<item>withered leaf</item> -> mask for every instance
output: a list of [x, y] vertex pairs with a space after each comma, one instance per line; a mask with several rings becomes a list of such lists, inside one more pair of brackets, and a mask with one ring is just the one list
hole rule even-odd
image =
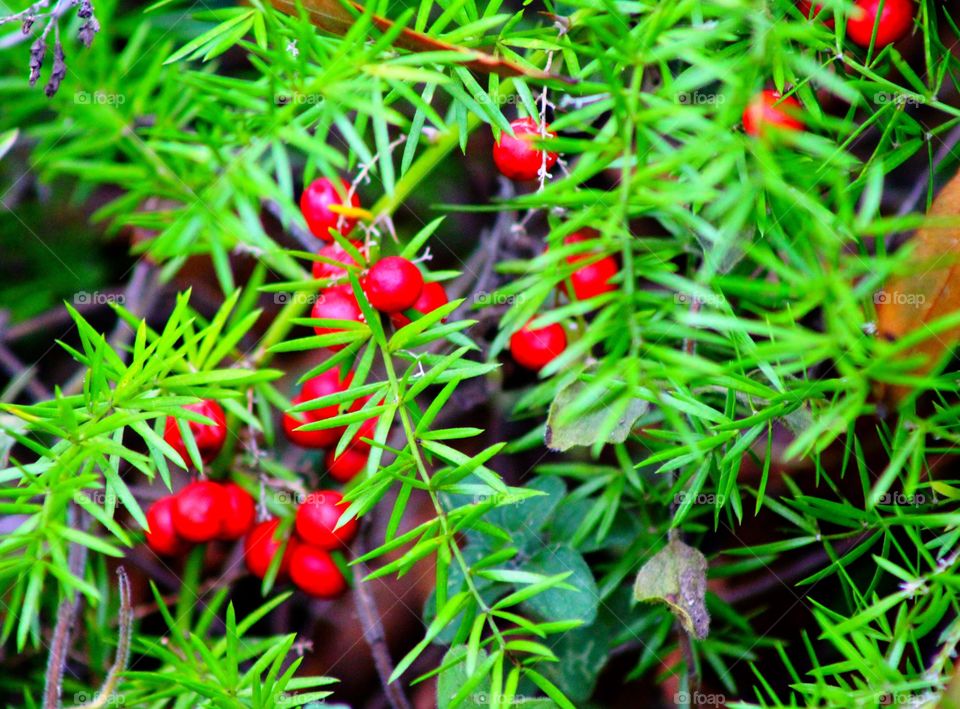
[[[894, 341], [942, 317], [960, 309], [960, 226], [939, 226], [929, 225], [917, 230], [909, 243], [912, 248], [909, 261], [914, 267], [904, 274], [891, 278], [877, 295], [877, 336]], [[920, 375], [930, 371], [960, 337], [960, 326], [932, 334], [913, 347], [909, 355], [923, 355], [923, 364], [913, 373]], [[960, 217], [960, 175], [955, 175], [935, 199], [927, 215], [934, 218]], [[890, 404], [896, 404], [911, 390], [904, 386], [877, 386], [878, 398]]]
[[574, 415], [570, 415], [576, 402], [587, 388], [581, 381], [575, 381], [559, 391], [550, 405], [545, 433], [545, 443], [550, 450], [565, 451], [575, 446], [592, 446], [602, 437], [606, 443], [621, 443], [626, 440], [637, 420], [649, 410], [648, 402], [638, 399], [631, 400], [620, 414], [612, 429], [607, 432], [606, 424], [611, 415], [609, 406], [596, 406], [585, 412], [577, 410]]
[[[396, 38], [395, 45], [413, 52], [444, 51], [460, 52], [470, 57], [463, 65], [481, 73], [494, 73], [504, 76], [524, 76], [543, 79], [552, 76], [541, 71], [524, 67], [516, 63], [479, 51], [443, 42], [423, 33], [404, 28]], [[364, 12], [363, 6], [350, 0], [302, 0], [302, 5], [314, 25], [327, 32], [339, 35], [346, 34], [355, 22], [355, 17], [346, 6], [350, 6], [360, 13]], [[271, 4], [279, 11], [294, 16], [298, 14], [297, 6], [295, 0], [271, 0]], [[394, 26], [394, 21], [374, 14], [371, 21], [384, 33]]]
[[708, 635], [710, 618], [705, 604], [707, 561], [700, 551], [677, 539], [672, 539], [668, 544], [644, 564], [638, 573], [634, 586], [634, 598], [639, 601], [659, 601], [667, 604], [688, 634], [702, 640]]

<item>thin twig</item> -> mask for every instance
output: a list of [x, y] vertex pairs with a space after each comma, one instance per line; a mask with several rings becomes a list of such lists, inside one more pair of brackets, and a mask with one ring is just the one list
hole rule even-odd
[[289, 225], [282, 209], [278, 203], [272, 200], [265, 200], [262, 204], [263, 208], [280, 223], [283, 228], [306, 250], [312, 252], [316, 250], [320, 241], [309, 232], [290, 220]]
[[36, 372], [35, 365], [24, 365], [6, 345], [0, 342], [0, 364], [11, 378], [10, 387], [16, 389], [25, 388], [36, 402], [52, 399], [52, 393], [35, 378]]
[[133, 617], [133, 612], [129, 579], [123, 566], [117, 568], [120, 605], [118, 613], [118, 634], [117, 649], [115, 659], [103, 683], [90, 702], [85, 703], [73, 709], [100, 709], [105, 706], [117, 703], [114, 694], [119, 684], [122, 672], [126, 669], [129, 659], [131, 644]]
[[[60, 709], [62, 683], [70, 642], [70, 638], [79, 604], [79, 591], [74, 589], [62, 600], [58, 612], [58, 618], [50, 648], [44, 695], [44, 709]], [[70, 547], [68, 555], [68, 567], [71, 575], [81, 578], [86, 564], [87, 546], [74, 543]], [[69, 523], [72, 528], [86, 530], [88, 516], [75, 505], [71, 505], [69, 513]]]
[[[360, 562], [352, 566], [354, 583], [353, 596], [358, 617], [360, 621], [364, 638], [368, 645], [386, 698], [392, 709], [410, 709], [411, 705], [399, 683], [390, 681], [394, 668], [387, 645], [382, 620], [371, 592], [363, 580], [367, 573], [366, 566]], [[357, 550], [360, 555], [366, 553], [365, 532], [358, 539]], [[367, 524], [364, 529], [369, 530], [371, 525]]]
[[[0, 329], [0, 340], [11, 342], [73, 322], [70, 313], [64, 306], [57, 306], [34, 317]], [[89, 302], [81, 303], [77, 302], [73, 303], [73, 308], [82, 314], [105, 306], [112, 297], [122, 294], [123, 290], [118, 288], [101, 291], [107, 297], [100, 299], [94, 299]]]

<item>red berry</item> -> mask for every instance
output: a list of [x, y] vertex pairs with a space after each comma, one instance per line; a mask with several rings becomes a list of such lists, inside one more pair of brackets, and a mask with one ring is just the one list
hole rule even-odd
[[298, 508], [296, 515], [296, 530], [301, 539], [308, 544], [324, 549], [331, 550], [349, 543], [357, 533], [357, 520], [353, 518], [337, 529], [338, 521], [347, 507], [342, 504], [343, 496], [334, 490], [321, 490], [308, 495]]
[[[611, 256], [604, 256], [575, 270], [570, 277], [574, 293], [577, 298], [583, 300], [608, 292], [615, 290], [616, 286], [609, 281], [619, 272], [617, 261]], [[572, 244], [587, 240], [588, 236], [580, 232], [576, 232], [564, 238], [564, 244]], [[576, 254], [566, 258], [568, 263], [573, 264], [594, 258], [587, 254]]]
[[[295, 429], [312, 421], [305, 413], [294, 414], [284, 413], [282, 423], [285, 434], [291, 442], [301, 447], [311, 449], [320, 449], [335, 444], [344, 429], [326, 429], [311, 431], [301, 431]], [[305, 400], [302, 393], [292, 399], [293, 404], [300, 404]]]
[[[203, 424], [189, 420], [189, 427], [194, 437], [202, 462], [208, 463], [217, 457], [225, 443], [227, 432], [225, 416], [222, 407], [214, 400], [204, 400], [196, 404], [185, 405], [183, 408], [200, 414], [214, 421], [214, 425]], [[164, 440], [176, 450], [189, 466], [190, 460], [177, 420], [172, 417], [168, 417], [165, 423]]]
[[359, 448], [350, 447], [337, 457], [333, 457], [333, 451], [327, 451], [325, 463], [328, 474], [334, 479], [342, 483], [347, 483], [363, 471], [367, 463], [368, 455], [366, 451]]
[[253, 526], [256, 520], [256, 506], [253, 497], [240, 486], [232, 482], [228, 482], [222, 486], [226, 501], [224, 523], [219, 539], [228, 541], [232, 541], [240, 538]]
[[566, 333], [560, 325], [555, 323], [542, 328], [530, 329], [529, 323], [511, 336], [509, 344], [510, 352], [517, 363], [524, 367], [535, 371], [539, 370], [564, 351], [567, 344]]
[[[424, 315], [442, 306], [449, 302], [446, 292], [442, 284], [438, 282], [425, 282], [420, 295], [411, 308]], [[391, 314], [391, 320], [397, 328], [402, 327], [411, 322], [409, 318], [401, 312]]]
[[[363, 440], [364, 438], [372, 440], [374, 438], [378, 420], [378, 416], [372, 416], [362, 422], [346, 450], [354, 450], [365, 453], [370, 450], [370, 444]], [[371, 396], [364, 396], [354, 401], [350, 408], [350, 412], [356, 412], [362, 410], [366, 403], [370, 400]]]
[[[869, 47], [875, 24], [877, 28], [874, 46], [879, 49], [899, 40], [909, 32], [913, 24], [913, 13], [914, 9], [912, 0], [856, 0], [846, 25], [847, 35], [853, 42], [863, 47]], [[883, 7], [881, 12], [880, 6], [882, 1]]]
[[754, 136], [766, 131], [766, 127], [771, 125], [784, 130], [801, 130], [805, 127], [803, 121], [796, 117], [801, 112], [801, 105], [793, 96], [782, 98], [780, 92], [773, 90], [764, 90], [753, 99], [745, 110], [742, 118], [744, 128], [747, 134]]
[[[813, 19], [818, 18], [823, 9], [822, 3], [812, 3], [808, 0], [798, 0], [797, 6], [803, 16], [809, 19]], [[835, 23], [830, 12], [825, 16], [824, 23], [827, 27], [834, 27]]]
[[[244, 558], [246, 566], [251, 573], [261, 579], [265, 577], [274, 558], [284, 544], [284, 540], [276, 536], [280, 520], [274, 518], [260, 523], [253, 527], [247, 534], [244, 541]], [[285, 575], [289, 567], [290, 559], [297, 546], [295, 539], [291, 538], [287, 542], [285, 551], [278, 570], [278, 577]]]
[[223, 532], [229, 503], [222, 485], [211, 481], [198, 481], [189, 484], [176, 494], [173, 509], [173, 521], [178, 534], [185, 539], [192, 542], [206, 542], [216, 538]]
[[[341, 180], [342, 186], [339, 191], [332, 181], [322, 176], [310, 183], [301, 195], [300, 206], [305, 220], [313, 235], [326, 241], [333, 241], [328, 229], [334, 229], [346, 236], [351, 232], [357, 221], [354, 217], [343, 217], [330, 209], [330, 205], [344, 205], [344, 201], [351, 188], [348, 182]], [[359, 198], [354, 192], [350, 199], [350, 206], [356, 208], [360, 206]]]
[[[355, 258], [337, 242], [332, 242], [319, 249], [317, 254], [343, 265], [338, 265], [321, 261], [314, 261], [312, 265], [312, 274], [314, 279], [345, 279], [348, 275], [347, 266], [357, 266]], [[363, 246], [361, 242], [352, 242], [362, 252]]]
[[571, 274], [570, 279], [576, 297], [581, 300], [589, 299], [598, 295], [615, 290], [616, 286], [609, 281], [619, 272], [616, 260], [610, 256], [605, 256], [591, 263], [579, 268]]
[[[311, 311], [311, 318], [363, 322], [362, 312], [352, 291], [345, 288], [331, 288], [321, 291]], [[321, 335], [346, 331], [343, 328], [316, 326], [314, 328], [317, 335]], [[334, 344], [328, 346], [329, 350], [336, 351], [342, 350], [345, 344]]]
[[169, 495], [155, 501], [146, 512], [146, 517], [149, 529], [146, 533], [146, 542], [150, 549], [158, 555], [165, 556], [174, 556], [184, 553], [189, 546], [177, 533], [173, 519], [174, 495]]
[[[550, 170], [559, 158], [556, 152], [539, 150], [532, 144], [534, 140], [544, 137], [541, 133], [540, 124], [531, 117], [516, 119], [510, 123], [514, 135], [502, 133], [499, 142], [495, 143], [493, 151], [493, 159], [499, 171], [505, 176], [513, 180], [533, 180], [538, 178], [540, 170], [544, 163], [544, 153], [546, 157], [545, 169]], [[556, 134], [546, 129], [545, 137], [554, 138]]]
[[290, 576], [295, 585], [306, 593], [314, 597], [327, 599], [336, 597], [346, 590], [347, 585], [343, 575], [327, 551], [301, 543], [295, 550], [290, 561]]
[[[297, 427], [307, 422], [315, 422], [335, 416], [339, 413], [339, 406], [335, 404], [329, 406], [304, 412], [295, 417], [288, 413], [284, 415], [283, 424], [287, 437], [296, 444], [306, 448], [324, 448], [335, 444], [342, 435], [345, 427], [341, 427], [311, 431], [295, 431]], [[353, 374], [349, 372], [342, 380], [338, 368], [333, 368], [305, 382], [301, 391], [292, 402], [298, 404], [345, 391], [351, 383]]]
[[[339, 367], [334, 367], [304, 382], [301, 392], [303, 401], [307, 401], [346, 391], [352, 382], [353, 373], [349, 372], [341, 379]], [[339, 413], [337, 403], [332, 405], [306, 412], [308, 417], [314, 421], [325, 419], [335, 416]]]
[[364, 280], [364, 291], [372, 306], [383, 313], [395, 313], [412, 307], [421, 294], [424, 284], [423, 276], [415, 264], [405, 258], [398, 256], [390, 256], [382, 259], [372, 266]]

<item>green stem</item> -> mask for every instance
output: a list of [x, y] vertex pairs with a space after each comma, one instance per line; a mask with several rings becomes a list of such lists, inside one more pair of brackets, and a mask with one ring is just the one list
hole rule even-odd
[[393, 364], [391, 355], [385, 343], [378, 343], [383, 356], [385, 371], [398, 405], [398, 413], [409, 447], [417, 466], [419, 475], [424, 483], [433, 505], [449, 548], [461, 569], [469, 591], [474, 598], [479, 608], [487, 617], [487, 622], [502, 651], [507, 643], [493, 619], [488, 606], [474, 583], [471, 570], [465, 559], [450, 527], [447, 514], [432, 486], [432, 482], [423, 455], [418, 446], [415, 430], [403, 400], [403, 393]]
[[189, 632], [192, 622], [192, 609], [199, 596], [199, 584], [206, 548], [206, 544], [200, 544], [190, 551], [185, 564], [181, 587], [176, 604], [175, 623], [182, 638]]

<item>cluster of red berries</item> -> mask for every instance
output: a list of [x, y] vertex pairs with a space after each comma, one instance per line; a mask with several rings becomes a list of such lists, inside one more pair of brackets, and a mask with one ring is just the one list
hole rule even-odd
[[[317, 252], [324, 260], [314, 261], [313, 278], [331, 280], [333, 284], [321, 289], [310, 316], [317, 319], [363, 322], [364, 316], [350, 284], [346, 281], [349, 267], [359, 267], [355, 259], [332, 236], [331, 229], [347, 238], [357, 220], [344, 217], [343, 212], [359, 209], [360, 203], [345, 181], [340, 192], [328, 178], [318, 178], [308, 185], [301, 198], [301, 209], [312, 234], [328, 243]], [[427, 282], [416, 264], [402, 256], [387, 256], [372, 264], [359, 281], [367, 299], [376, 310], [388, 315], [397, 328], [410, 323], [406, 310], [426, 314], [447, 303], [448, 299], [443, 286], [436, 282]], [[318, 336], [341, 332], [342, 328], [315, 326]], [[365, 255], [365, 246], [360, 242], [352, 242], [358, 252]], [[328, 349], [335, 351], [342, 349], [343, 344], [331, 344]], [[349, 206], [344, 203], [350, 194]]]
[[321, 490], [308, 495], [297, 509], [294, 527], [297, 535], [285, 539], [279, 534], [280, 520], [275, 518], [257, 524], [247, 535], [244, 542], [244, 558], [248, 570], [257, 577], [264, 578], [280, 549], [284, 549], [277, 571], [278, 578], [288, 577], [296, 586], [309, 595], [319, 598], [332, 598], [343, 592], [347, 586], [346, 580], [329, 552], [343, 549], [356, 535], [357, 523], [354, 518], [337, 527], [337, 524], [344, 510], [342, 494], [332, 490]]
[[[284, 432], [290, 441], [301, 447], [311, 449], [326, 449], [325, 467], [332, 478], [340, 482], [348, 482], [363, 470], [366, 465], [370, 446], [365, 440], [373, 437], [377, 419], [373, 417], [363, 422], [348, 446], [339, 456], [334, 457], [334, 449], [345, 431], [346, 426], [310, 431], [297, 430], [300, 426], [325, 420], [338, 415], [338, 404], [306, 411], [302, 418], [290, 413], [284, 413], [282, 425]], [[292, 401], [296, 404], [347, 391], [352, 383], [353, 371], [341, 378], [339, 370], [335, 368], [307, 380]], [[369, 398], [360, 397], [351, 404], [350, 411], [359, 411]]]
[[[532, 118], [526, 117], [511, 121], [512, 136], [504, 132], [494, 146], [493, 159], [499, 171], [512, 180], [531, 180], [537, 178], [543, 169], [548, 170], [555, 165], [559, 157], [556, 152], [538, 149], [534, 144], [536, 140], [556, 137], [555, 133]], [[566, 331], [562, 325], [555, 323], [539, 328], [532, 328], [529, 322], [510, 337], [509, 348], [514, 361], [526, 368], [537, 372], [563, 352], [567, 345]], [[612, 281], [619, 271], [616, 259], [609, 255], [574, 254], [565, 258], [568, 264], [581, 264], [568, 276], [574, 297], [579, 300], [592, 298], [616, 289]], [[586, 233], [576, 232], [564, 238], [564, 246], [590, 239]], [[569, 290], [565, 281], [560, 289], [569, 296]]]
[[146, 543], [158, 555], [173, 556], [185, 553], [191, 544], [210, 542], [215, 540], [235, 541], [248, 532], [255, 522], [256, 513], [254, 499], [242, 488], [233, 482], [223, 483], [202, 480], [191, 483], [175, 494], [163, 497], [152, 504], [146, 514], [149, 530], [146, 535]]
[[[276, 536], [280, 520], [272, 519], [256, 524], [256, 506], [253, 497], [237, 484], [200, 480], [189, 484], [177, 493], [163, 497], [151, 505], [146, 514], [149, 529], [146, 535], [146, 543], [157, 555], [174, 556], [185, 553], [192, 544], [221, 540], [234, 541], [244, 537], [244, 560], [251, 573], [263, 579], [284, 541]], [[337, 523], [342, 513], [342, 494], [332, 490], [322, 490], [309, 495], [297, 509], [295, 526], [298, 536], [289, 540], [279, 568], [280, 577], [287, 576], [306, 593], [325, 598], [336, 596], [346, 588], [346, 581], [329, 552], [346, 546], [356, 534], [357, 522], [352, 519], [338, 528]], [[205, 400], [185, 407], [212, 420], [213, 424], [188, 422], [202, 462], [208, 463], [218, 456], [225, 442], [227, 430], [224, 411], [216, 401]], [[328, 470], [335, 479], [346, 481], [355, 476], [365, 465], [369, 446], [361, 439], [372, 437], [375, 419], [369, 419], [360, 429], [348, 450], [328, 463]], [[347, 390], [352, 380], [352, 373], [341, 379], [336, 369], [307, 380], [295, 403]], [[307, 432], [295, 430], [302, 423], [285, 414], [283, 427], [294, 442], [307, 447], [332, 447], [343, 433], [344, 428]], [[165, 424], [164, 440], [181, 455], [186, 463], [190, 460], [178, 420], [169, 417]], [[337, 414], [335, 406], [310, 411], [310, 420], [320, 420]], [[354, 402], [358, 408], [365, 400]]]
[[[882, 48], [904, 37], [913, 25], [913, 0], [856, 0], [846, 26], [846, 33], [850, 40], [863, 47], [869, 47], [872, 38], [877, 49]], [[784, 97], [777, 91], [768, 89], [755, 96], [744, 111], [742, 119], [745, 132], [753, 136], [759, 135], [771, 127], [789, 131], [801, 130], [806, 126], [800, 116], [802, 108], [798, 100], [792, 96]], [[806, 17], [817, 17], [823, 9], [820, 3], [812, 4], [807, 0], [800, 0], [798, 7]], [[827, 24], [832, 26], [832, 20], [827, 20]]]
[[[531, 328], [529, 323], [512, 335], [509, 342], [509, 349], [515, 361], [523, 367], [536, 371], [540, 370], [564, 351], [567, 345], [566, 331], [561, 324], [555, 323], [539, 328]], [[615, 290], [616, 285], [612, 282], [620, 270], [614, 256], [579, 253], [565, 257], [569, 265], [579, 264], [569, 276], [570, 289], [565, 281], [560, 284], [561, 291], [569, 296], [571, 288], [575, 299], [584, 300]], [[563, 239], [564, 246], [590, 240], [590, 235], [584, 232], [574, 232]]]

